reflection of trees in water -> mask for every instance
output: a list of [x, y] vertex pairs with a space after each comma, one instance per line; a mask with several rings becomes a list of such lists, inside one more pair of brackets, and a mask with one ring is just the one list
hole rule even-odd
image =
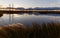
[[19, 13], [6, 13], [9, 14], [15, 14], [22, 15], [26, 14], [31, 15], [36, 15], [37, 16], [42, 14], [38, 12], [21, 12]]
[[20, 12], [22, 13], [17, 13], [18, 15], [22, 15], [26, 14], [31, 15], [37, 15], [35, 16], [43, 15], [54, 16], [60, 16], [60, 14], [45, 14], [37, 12], [32, 12], [24, 13]]
[[3, 13], [1, 13], [0, 16], [1, 18], [3, 15]]
[[30, 15], [34, 14], [35, 15], [40, 15], [40, 13], [36, 12], [38, 13], [34, 12], [36, 13], [29, 12], [27, 13], [18, 13], [18, 15], [22, 15], [26, 14]]

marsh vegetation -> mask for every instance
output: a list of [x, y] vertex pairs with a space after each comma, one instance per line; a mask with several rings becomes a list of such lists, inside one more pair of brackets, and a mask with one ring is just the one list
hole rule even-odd
[[19, 24], [14, 24], [6, 26], [1, 26], [0, 29], [0, 38], [60, 38], [60, 23], [55, 23], [51, 22], [53, 23], [46, 23], [40, 24], [34, 23], [30, 26], [23, 25]]

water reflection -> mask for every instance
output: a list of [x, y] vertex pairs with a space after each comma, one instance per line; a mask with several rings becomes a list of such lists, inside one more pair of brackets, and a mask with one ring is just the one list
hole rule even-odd
[[30, 13], [19, 13], [19, 15], [24, 15], [25, 14], [32, 15], [33, 14], [37, 16], [39, 15], [43, 15], [54, 16], [60, 16], [60, 14], [41, 14], [37, 12], [36, 14], [36, 12], [34, 13], [30, 12], [32, 13], [28, 12]]
[[0, 20], [0, 24], [3, 25], [16, 23], [21, 23], [26, 25], [30, 25], [34, 22], [36, 22], [40, 24], [40, 23], [44, 22], [47, 22], [56, 21], [54, 22], [59, 21], [60, 23], [60, 14], [46, 14], [34, 13], [20, 13], [18, 14], [1, 14], [0, 18], [1, 16]]
[[0, 14], [0, 17], [4, 16], [2, 15], [4, 14]]

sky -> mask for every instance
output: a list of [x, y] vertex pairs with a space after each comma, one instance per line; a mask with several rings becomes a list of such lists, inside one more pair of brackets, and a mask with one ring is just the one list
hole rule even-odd
[[0, 0], [0, 7], [3, 6], [8, 7], [10, 5], [8, 4], [13, 4], [14, 7], [22, 7], [26, 8], [33, 7], [31, 8], [38, 7], [60, 7], [60, 0]]

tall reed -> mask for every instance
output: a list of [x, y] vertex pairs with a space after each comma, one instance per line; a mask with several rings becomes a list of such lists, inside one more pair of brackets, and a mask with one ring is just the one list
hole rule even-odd
[[34, 23], [30, 26], [27, 26], [19, 24], [14, 24], [7, 26], [1, 26], [0, 29], [0, 38], [60, 38], [60, 23], [56, 23], [52, 22], [53, 23], [46, 23], [40, 24]]

